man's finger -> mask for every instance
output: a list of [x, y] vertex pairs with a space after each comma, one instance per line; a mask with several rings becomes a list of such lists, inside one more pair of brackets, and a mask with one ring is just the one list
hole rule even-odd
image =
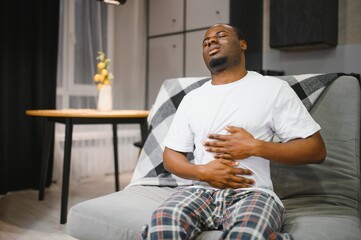
[[237, 176], [233, 176], [235, 177], [232, 180], [232, 181], [231, 185], [236, 187], [237, 188], [246, 188], [253, 187], [255, 183], [255, 181], [251, 179], [241, 177]]
[[256, 182], [252, 179], [244, 178], [241, 177], [238, 182], [243, 184], [254, 185], [255, 183]]
[[224, 164], [228, 166], [233, 167], [237, 166], [239, 163], [236, 161], [231, 160], [227, 159], [220, 159], [220, 161]]
[[214, 147], [223, 147], [224, 143], [219, 141], [206, 141], [202, 144], [205, 146]]
[[214, 157], [218, 159], [222, 158], [223, 159], [228, 159], [233, 160], [232, 156], [230, 154], [220, 153], [216, 153], [215, 155], [214, 153]]
[[205, 147], [205, 150], [212, 153], [223, 153], [224, 151], [224, 149], [223, 148], [211, 147]]
[[234, 168], [233, 173], [237, 175], [252, 175], [253, 173], [251, 170], [242, 168]]
[[256, 182], [252, 179], [242, 177], [238, 176], [234, 176], [236, 177], [232, 180], [235, 182], [239, 184], [241, 184], [253, 186], [255, 183]]
[[225, 130], [231, 133], [235, 133], [243, 129], [243, 128], [232, 126], [227, 126], [226, 125]]
[[226, 141], [228, 139], [228, 135], [216, 134], [209, 134], [208, 137], [210, 139], [221, 141]]
[[231, 189], [247, 188], [255, 187], [253, 185], [244, 183], [231, 183], [230, 186]]

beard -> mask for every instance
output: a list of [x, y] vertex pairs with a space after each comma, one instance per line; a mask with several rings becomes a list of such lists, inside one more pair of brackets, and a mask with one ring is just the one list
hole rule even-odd
[[227, 64], [228, 58], [226, 57], [218, 57], [220, 58], [215, 58], [210, 60], [209, 65], [209, 70], [212, 72], [210, 73], [215, 73], [220, 72], [226, 69], [227, 68]]

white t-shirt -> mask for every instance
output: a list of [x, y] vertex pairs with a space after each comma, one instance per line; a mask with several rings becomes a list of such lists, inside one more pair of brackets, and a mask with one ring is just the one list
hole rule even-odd
[[[227, 134], [224, 128], [228, 126], [242, 127], [257, 139], [271, 142], [275, 133], [283, 143], [298, 138], [305, 138], [318, 131], [320, 127], [313, 119], [296, 94], [286, 82], [277, 78], [263, 76], [255, 72], [248, 71], [247, 75], [240, 80], [225, 85], [212, 85], [210, 81], [186, 95], [179, 106], [165, 140], [165, 146], [178, 152], [194, 152], [195, 164], [205, 164], [214, 159], [213, 154], [206, 151], [202, 143], [207, 140], [207, 135], [211, 133]], [[254, 174], [250, 177], [255, 180], [255, 188], [273, 191], [272, 181], [271, 183], [269, 160], [258, 157], [251, 157], [239, 161], [238, 167], [250, 169]]]

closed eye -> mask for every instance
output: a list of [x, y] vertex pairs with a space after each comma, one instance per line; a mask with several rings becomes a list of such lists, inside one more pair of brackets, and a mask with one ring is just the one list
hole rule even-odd
[[217, 37], [219, 38], [223, 38], [228, 36], [227, 33], [222, 31], [222, 32], [217, 33]]
[[[215, 35], [216, 38], [219, 39], [223, 38], [228, 36], [228, 35], [227, 31], [222, 30], [222, 31], [217, 32]], [[206, 37], [203, 41], [202, 46], [203, 44], [203, 48], [207, 46], [209, 41], [210, 41], [211, 37]]]

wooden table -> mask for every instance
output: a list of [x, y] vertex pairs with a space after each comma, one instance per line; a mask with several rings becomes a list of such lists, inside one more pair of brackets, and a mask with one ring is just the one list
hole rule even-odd
[[117, 137], [117, 124], [140, 124], [141, 132], [141, 140], [143, 144], [147, 136], [147, 118], [150, 111], [142, 110], [124, 110], [102, 111], [91, 109], [64, 109], [60, 110], [27, 110], [26, 114], [30, 116], [43, 117], [47, 118], [44, 134], [44, 149], [42, 154], [40, 183], [39, 192], [39, 200], [44, 200], [44, 191], [46, 183], [47, 173], [49, 161], [52, 161], [53, 156], [51, 156], [53, 149], [54, 127], [55, 123], [61, 123], [65, 124], [65, 143], [64, 152], [63, 175], [61, 198], [61, 210], [60, 223], [65, 224], [67, 220], [67, 210], [69, 187], [70, 166], [71, 160], [72, 133], [74, 124], [112, 124], [113, 134], [114, 159], [115, 171], [115, 187], [116, 191], [119, 191], [119, 183]]

